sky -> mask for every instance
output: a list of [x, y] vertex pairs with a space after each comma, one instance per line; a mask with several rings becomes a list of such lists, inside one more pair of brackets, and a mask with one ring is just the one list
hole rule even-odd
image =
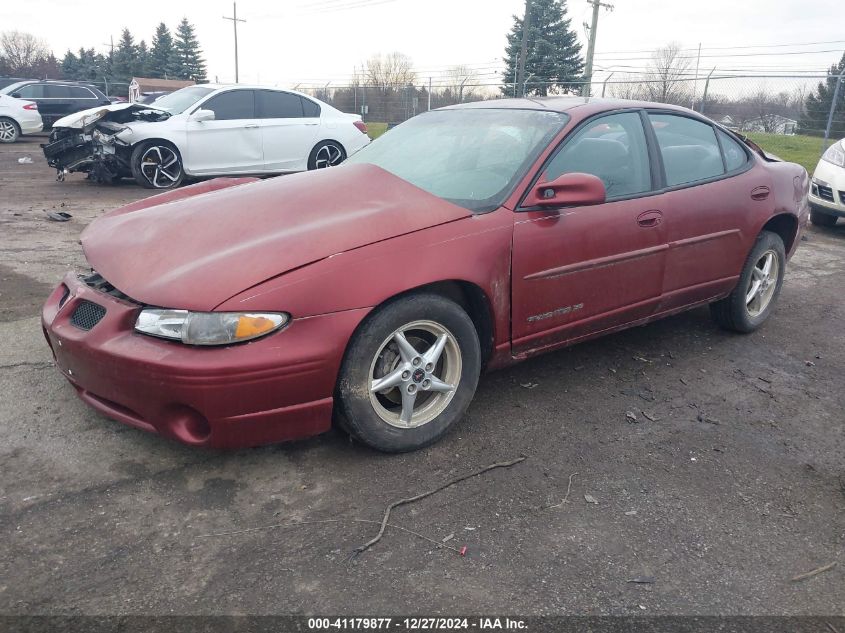
[[[524, 0], [239, 0], [237, 15], [247, 21], [239, 24], [240, 82], [287, 86], [344, 85], [371, 54], [399, 51], [411, 57], [422, 83], [432, 76], [435, 85], [451, 65], [465, 64], [475, 69], [482, 84], [497, 81], [512, 16], [524, 10]], [[614, 11], [601, 10], [597, 33], [596, 62], [597, 73], [640, 69], [648, 63], [649, 51], [676, 41], [694, 58], [701, 44], [700, 71], [773, 73], [821, 71], [840, 59], [845, 46], [842, 0], [813, 0], [811, 12], [805, 0], [612, 0]], [[222, 16], [232, 16], [233, 3], [215, 0], [134, 0], [130, 2], [93, 3], [74, 0], [31, 0], [0, 2], [0, 31], [15, 29], [32, 33], [46, 41], [59, 58], [67, 50], [93, 46], [105, 52], [111, 36], [117, 41], [124, 26], [149, 43], [156, 25], [163, 20], [173, 30], [183, 16], [195, 25], [207, 62], [210, 80], [234, 81], [233, 24]], [[567, 0], [568, 15], [586, 50], [584, 22], [589, 21], [591, 8], [586, 0]]]

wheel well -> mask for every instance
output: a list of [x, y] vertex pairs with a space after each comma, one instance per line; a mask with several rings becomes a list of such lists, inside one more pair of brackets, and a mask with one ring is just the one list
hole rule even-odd
[[426, 292], [440, 295], [455, 302], [465, 310], [473, 322], [478, 336], [481, 349], [482, 366], [486, 363], [493, 351], [494, 333], [494, 324], [491, 304], [486, 294], [480, 287], [473, 283], [460, 280], [447, 280], [432, 283], [410, 289], [392, 297], [379, 305], [395, 301], [407, 296]]
[[790, 214], [780, 214], [769, 219], [762, 229], [764, 231], [770, 231], [779, 235], [783, 241], [787, 254], [792, 250], [798, 229], [798, 221], [796, 217]]
[[21, 133], [21, 127], [20, 125], [14, 118], [5, 116], [0, 116], [0, 120], [7, 120], [13, 124], [17, 129], [19, 134]]

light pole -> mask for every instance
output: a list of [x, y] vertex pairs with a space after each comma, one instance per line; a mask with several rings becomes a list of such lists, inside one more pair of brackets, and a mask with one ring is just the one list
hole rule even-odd
[[233, 2], [233, 17], [222, 16], [224, 20], [232, 20], [234, 29], [234, 44], [235, 66], [235, 84], [239, 83], [238, 60], [238, 45], [237, 28], [238, 22], [246, 22], [246, 20], [237, 18], [236, 2]]

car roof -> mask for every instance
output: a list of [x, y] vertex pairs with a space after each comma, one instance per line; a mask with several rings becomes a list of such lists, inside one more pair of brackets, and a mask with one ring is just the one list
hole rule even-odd
[[230, 89], [269, 90], [280, 91], [294, 94], [305, 97], [312, 100], [318, 100], [312, 96], [293, 89], [276, 86], [245, 84], [203, 83], [205, 84], [197, 84], [187, 87], [207, 87], [215, 90]]
[[441, 108], [441, 110], [460, 109], [512, 109], [549, 111], [556, 112], [570, 112], [576, 109], [585, 109], [590, 114], [598, 112], [624, 109], [629, 108], [654, 108], [674, 110], [685, 112], [693, 112], [686, 108], [653, 102], [611, 98], [568, 96], [555, 96], [551, 97], [523, 98], [512, 98], [496, 99], [458, 104]]

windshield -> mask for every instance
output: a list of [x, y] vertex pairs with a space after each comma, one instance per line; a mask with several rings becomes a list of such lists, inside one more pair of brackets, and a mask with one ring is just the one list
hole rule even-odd
[[10, 85], [0, 90], [0, 94], [5, 94], [10, 95], [21, 87], [32, 82], [23, 81], [21, 82], [17, 82]]
[[189, 86], [181, 89], [169, 94], [162, 96], [155, 101], [154, 106], [155, 108], [167, 111], [171, 114], [180, 114], [189, 108], [203, 98], [215, 90], [214, 88], [198, 86]]
[[559, 112], [492, 108], [487, 109], [467, 109], [435, 111], [417, 116], [395, 128], [348, 158], [345, 164], [372, 164], [386, 170], [428, 192], [472, 211], [482, 212], [494, 209], [502, 204], [516, 182], [567, 121], [569, 116]]

